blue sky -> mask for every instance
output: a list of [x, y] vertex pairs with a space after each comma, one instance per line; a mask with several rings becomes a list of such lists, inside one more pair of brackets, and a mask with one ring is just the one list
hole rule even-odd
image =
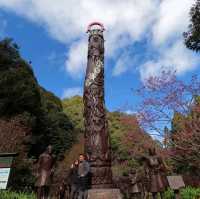
[[188, 11], [193, 2], [192, 0], [145, 0], [141, 2], [140, 0], [111, 1], [83, 0], [78, 1], [62, 0], [58, 1], [48, 0], [0, 0], [0, 37], [11, 37], [21, 48], [20, 50], [23, 57], [27, 60], [31, 60], [33, 69], [40, 84], [46, 89], [51, 91], [61, 98], [82, 93], [87, 54], [87, 39], [86, 28], [89, 23], [96, 20], [103, 22], [106, 28], [105, 37], [106, 42], [105, 67], [105, 83], [106, 105], [109, 110], [135, 111], [140, 99], [131, 92], [144, 82], [146, 78], [152, 75], [158, 75], [162, 67], [170, 69], [176, 70], [180, 78], [187, 80], [194, 73], [199, 73], [200, 60], [198, 55], [186, 49], [183, 44], [182, 32], [186, 30], [189, 22]]

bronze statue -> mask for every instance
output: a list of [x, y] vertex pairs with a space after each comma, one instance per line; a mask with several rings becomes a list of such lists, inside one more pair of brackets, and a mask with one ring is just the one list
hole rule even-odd
[[158, 193], [160, 193], [160, 195], [161, 199], [163, 198], [163, 192], [165, 191], [166, 187], [167, 186], [165, 177], [163, 174], [167, 171], [167, 167], [164, 161], [160, 156], [156, 154], [156, 152], [155, 148], [150, 148], [149, 151], [149, 156], [148, 156], [145, 158], [146, 172], [148, 179], [148, 188], [147, 186], [148, 192], [152, 193], [153, 197], [153, 199], [155, 199], [158, 197]]
[[142, 180], [141, 175], [138, 170], [132, 169], [129, 175], [130, 180], [131, 184], [131, 188], [130, 186], [131, 190], [130, 191], [131, 199], [142, 199], [142, 191], [143, 193]]
[[[85, 143], [85, 154], [89, 154], [89, 161], [91, 166], [91, 170], [92, 176], [91, 183], [93, 188], [107, 188], [112, 187], [111, 157], [110, 143], [108, 130], [108, 126], [106, 116], [106, 112], [104, 98], [104, 40], [103, 33], [104, 29], [101, 23], [92, 23], [88, 29], [89, 36], [88, 53], [88, 58], [86, 74], [84, 89], [84, 98], [83, 96], [84, 103]], [[92, 25], [97, 25], [100, 27], [92, 29]]]
[[49, 193], [50, 189], [49, 189], [52, 182], [53, 172], [54, 163], [54, 159], [52, 153], [52, 146], [48, 146], [45, 152], [40, 155], [37, 164], [37, 171], [36, 175], [37, 179], [35, 185], [37, 188], [37, 198], [40, 199], [48, 199], [49, 195]]

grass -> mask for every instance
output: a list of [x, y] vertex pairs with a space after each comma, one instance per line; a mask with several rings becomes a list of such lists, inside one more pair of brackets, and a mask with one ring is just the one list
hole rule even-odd
[[[200, 199], [200, 188], [187, 187], [183, 189], [180, 192], [181, 199]], [[169, 189], [164, 193], [164, 199], [175, 199], [175, 195], [173, 191]]]
[[34, 193], [30, 193], [16, 192], [11, 191], [7, 190], [5, 191], [0, 191], [0, 199], [36, 199], [36, 198]]

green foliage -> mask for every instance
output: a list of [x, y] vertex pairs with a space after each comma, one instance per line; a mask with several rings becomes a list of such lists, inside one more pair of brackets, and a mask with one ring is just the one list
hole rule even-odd
[[200, 197], [200, 188], [196, 188], [188, 187], [184, 189], [181, 191], [181, 198], [184, 199], [199, 199]]
[[142, 168], [142, 163], [140, 160], [143, 155], [148, 151], [148, 147], [149, 147], [156, 144], [149, 135], [144, 132], [140, 127], [135, 116], [126, 115], [126, 114], [119, 112], [109, 112], [108, 115], [109, 130], [111, 137], [111, 143], [113, 162], [113, 174], [119, 176], [130, 172], [130, 170], [134, 168], [139, 170], [141, 166]]
[[169, 189], [168, 190], [164, 192], [164, 199], [175, 199], [175, 195], [173, 190]]
[[[118, 151], [119, 153], [123, 153], [123, 149], [121, 152], [120, 150], [122, 146], [120, 146], [121, 144], [120, 145], [121, 138], [123, 134], [126, 129], [125, 125], [122, 124], [120, 119], [123, 114], [118, 112], [111, 112], [109, 113], [108, 114], [108, 119], [109, 131], [111, 138], [111, 143], [112, 151]], [[121, 155], [123, 156], [126, 154], [122, 155], [124, 154]]]
[[17, 162], [13, 167], [11, 171], [11, 174], [9, 178], [9, 182], [8, 187], [10, 187], [13, 189], [11, 190], [25, 191], [29, 192], [34, 189], [35, 177], [33, 176], [32, 169], [29, 169], [33, 167], [33, 160], [29, 159], [26, 159], [24, 160], [17, 161]]
[[21, 61], [21, 59], [19, 53], [19, 48], [16, 43], [14, 43], [13, 44], [12, 39], [8, 38], [5, 38], [5, 39], [1, 41], [0, 53], [1, 67], [1, 68], [4, 67], [4, 68], [9, 65], [13, 65], [19, 61]]
[[195, 51], [198, 52], [200, 51], [200, 0], [196, 0], [196, 2], [192, 7], [190, 13], [190, 23], [188, 32], [184, 33], [185, 41], [186, 46], [190, 49]]
[[196, 96], [195, 98], [195, 102], [197, 106], [200, 105], [200, 96]]
[[[200, 188], [187, 187], [183, 189], [180, 192], [181, 199], [199, 199], [200, 197]], [[175, 199], [175, 194], [173, 190], [169, 189], [166, 191], [165, 191], [164, 195], [164, 199]]]
[[62, 154], [67, 150], [71, 148], [74, 142], [75, 138], [74, 132], [73, 131], [73, 127], [69, 119], [65, 114], [61, 112], [56, 112], [58, 113], [54, 113], [48, 114], [49, 128], [47, 131], [48, 132], [45, 138], [46, 139], [48, 139], [49, 137], [50, 143], [48, 144], [52, 144], [54, 148], [54, 153], [58, 155], [58, 154]]
[[72, 146], [75, 140], [76, 134], [73, 125], [71, 121], [68, 117], [63, 111], [62, 104], [60, 100], [60, 99], [50, 92], [46, 91], [45, 89], [41, 88], [40, 91], [41, 92], [42, 110], [41, 114], [37, 116], [37, 122], [34, 130], [36, 133], [38, 132], [42, 132], [42, 134], [35, 134], [37, 136], [34, 136], [33, 143], [32, 153], [34, 153], [37, 155], [43, 151], [46, 146], [50, 144], [53, 146], [55, 155], [58, 155], [58, 158], [61, 158], [65, 150], [69, 150]]
[[185, 117], [185, 116], [177, 112], [175, 112], [172, 120], [172, 131], [173, 133], [178, 131], [182, 129], [183, 127], [184, 122], [186, 118]]
[[62, 107], [62, 103], [60, 99], [52, 93], [45, 90], [44, 88], [40, 87], [40, 91], [42, 95], [42, 103], [44, 108], [45, 106], [46, 111], [49, 112], [62, 112], [63, 108]]
[[[21, 115], [23, 122], [31, 131], [27, 138], [23, 138], [27, 146], [27, 151], [23, 151], [22, 153], [27, 154], [28, 152], [28, 157], [35, 158], [44, 151], [46, 147], [50, 144], [53, 146], [54, 152], [58, 159], [62, 158], [64, 152], [70, 149], [75, 141], [76, 135], [73, 124], [67, 115], [64, 113], [61, 100], [52, 93], [46, 90], [39, 85], [34, 75], [32, 68], [26, 61], [21, 58], [19, 51], [19, 47], [13, 43], [11, 39], [5, 39], [0, 42], [0, 114], [0, 118], [3, 118], [9, 121], [16, 116]], [[15, 179], [18, 179], [18, 182], [13, 182], [12, 186], [19, 190], [21, 189], [18, 185], [23, 187], [26, 183], [27, 186], [32, 186], [33, 182], [30, 173], [30, 166], [26, 165], [22, 160], [22, 164], [17, 164], [15, 175]], [[24, 146], [20, 146], [23, 150]]]
[[[137, 134], [141, 134], [143, 135], [142, 139], [144, 139], [141, 141], [148, 140], [152, 140], [150, 137], [145, 134], [142, 134], [141, 130], [134, 116], [127, 116], [126, 114], [119, 112], [108, 112], [107, 110], [107, 115], [109, 131], [111, 140], [111, 145], [113, 161], [113, 173], [117, 175], [122, 175], [123, 173], [127, 173], [130, 168], [135, 167], [133, 168], [138, 168], [140, 165], [136, 159], [129, 153], [130, 147], [132, 148], [133, 144], [128, 145], [124, 144], [124, 138], [125, 140], [127, 134], [130, 132]], [[63, 107], [64, 111], [72, 122], [78, 132], [84, 132], [83, 106], [83, 101], [82, 97], [78, 96], [74, 96], [74, 97], [66, 99], [63, 100]], [[139, 146], [139, 142], [134, 145]], [[126, 166], [123, 165], [123, 163], [126, 163]], [[129, 122], [124, 122], [124, 120], [126, 121], [127, 120]]]
[[84, 127], [83, 110], [83, 101], [82, 97], [78, 96], [73, 96], [75, 97], [69, 98], [64, 99], [62, 103], [65, 114], [69, 117], [72, 122], [74, 126], [78, 131], [82, 132], [84, 131]]
[[7, 117], [9, 118], [15, 115], [21, 114], [24, 116], [24, 120], [32, 129], [32, 136], [30, 140], [30, 147], [29, 156], [37, 156], [44, 150], [47, 145], [51, 144], [54, 148], [54, 152], [58, 155], [62, 155], [66, 149], [71, 148], [75, 136], [73, 132], [73, 126], [68, 117], [64, 113], [62, 108], [62, 104], [59, 98], [50, 92], [41, 87], [34, 76], [31, 66], [20, 57], [19, 48], [16, 44], [12, 43], [12, 39], [6, 39], [0, 42], [0, 88], [1, 86], [0, 95], [0, 117]]
[[18, 192], [20, 193], [9, 191], [0, 191], [0, 199], [36, 199], [36, 196], [32, 193], [28, 193]]
[[200, 157], [198, 152], [199, 150], [199, 143], [200, 138], [199, 129], [200, 128], [199, 111], [200, 104], [199, 103], [199, 96], [196, 96], [194, 99], [193, 105], [191, 110], [189, 111], [187, 115], [183, 115], [179, 113], [175, 113], [173, 118], [172, 121], [172, 128], [170, 136], [171, 145], [168, 147], [173, 150], [173, 154], [171, 156], [173, 167], [174, 172], [184, 174], [188, 174], [192, 176], [199, 176], [199, 157]]
[[11, 42], [12, 40], [7, 39], [0, 42], [0, 88], [1, 86], [0, 93], [0, 116], [2, 117], [15, 115], [21, 113], [25, 111], [30, 112], [32, 115], [39, 111], [41, 104], [40, 93], [37, 82], [34, 76], [33, 77], [33, 72], [31, 68], [25, 61], [20, 58], [18, 48], [16, 45]]

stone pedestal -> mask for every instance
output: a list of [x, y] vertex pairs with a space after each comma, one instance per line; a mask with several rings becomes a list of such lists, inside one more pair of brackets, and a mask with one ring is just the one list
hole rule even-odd
[[88, 198], [86, 199], [122, 199], [122, 196], [119, 189], [92, 189], [88, 191]]

